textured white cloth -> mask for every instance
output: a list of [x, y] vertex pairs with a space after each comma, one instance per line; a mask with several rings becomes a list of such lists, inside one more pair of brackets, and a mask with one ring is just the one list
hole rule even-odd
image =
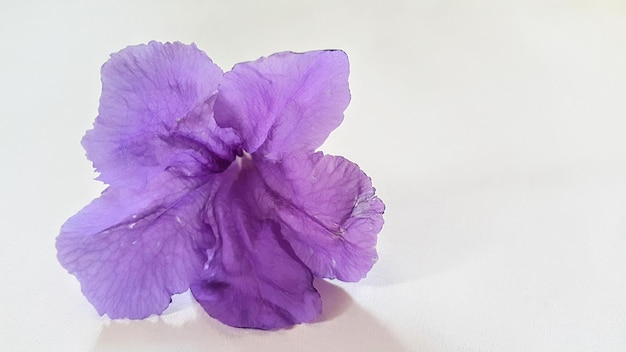
[[[0, 228], [0, 350], [5, 351], [131, 351], [249, 351], [613, 351], [626, 350], [626, 85], [626, 7], [622, 1], [420, 1], [132, 1], [7, 1], [0, 4]], [[385, 227], [379, 238], [380, 259], [366, 279], [356, 284], [318, 284], [325, 303], [324, 321], [277, 332], [232, 329], [210, 318], [185, 294], [178, 296], [163, 317], [131, 322], [112, 321], [98, 315], [80, 292], [79, 283], [56, 262], [54, 240], [60, 225], [104, 188], [96, 182], [79, 142], [97, 114], [100, 68], [112, 51], [151, 40], [195, 42], [221, 67], [281, 51], [342, 48], [350, 55], [352, 100], [344, 122], [321, 149], [356, 161], [372, 178], [387, 207]]]

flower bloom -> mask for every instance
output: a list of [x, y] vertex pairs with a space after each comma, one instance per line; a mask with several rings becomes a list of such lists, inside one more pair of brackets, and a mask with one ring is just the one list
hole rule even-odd
[[364, 277], [377, 259], [376, 240], [383, 223], [384, 204], [376, 196], [369, 177], [347, 159], [314, 151], [343, 120], [343, 113], [350, 100], [347, 57], [343, 51], [283, 52], [252, 62], [239, 63], [226, 74], [194, 45], [152, 43], [129, 47], [113, 55], [102, 67], [102, 91], [98, 116], [82, 142], [100, 177], [109, 186], [100, 196], [65, 223], [57, 240], [58, 259], [62, 265], [80, 281], [83, 293], [99, 312], [113, 318], [139, 319], [162, 312], [171, 303], [171, 295], [189, 290], [209, 315], [230, 326], [273, 329], [314, 321], [321, 311], [321, 299], [313, 284], [313, 277], [357, 281]]

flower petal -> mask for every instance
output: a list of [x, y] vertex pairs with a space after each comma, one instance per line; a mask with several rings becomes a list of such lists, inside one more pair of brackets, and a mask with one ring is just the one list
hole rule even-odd
[[383, 224], [384, 203], [375, 196], [375, 191], [368, 176], [355, 164], [341, 157], [325, 155], [319, 152], [311, 155], [289, 155], [279, 162], [256, 161], [265, 185], [275, 199], [272, 208], [277, 220], [282, 224], [283, 234], [301, 260], [319, 277], [336, 278], [345, 281], [358, 281], [366, 275], [377, 259], [376, 248], [377, 236]]
[[321, 312], [321, 301], [318, 293], [313, 286], [313, 277], [310, 271], [297, 257], [287, 242], [282, 238], [281, 229], [278, 223], [263, 218], [257, 210], [257, 202], [264, 202], [256, 196], [263, 197], [262, 190], [257, 188], [256, 178], [252, 178], [249, 170], [244, 170], [233, 184], [234, 174], [239, 172], [239, 165], [234, 165], [225, 177], [231, 179], [222, 186], [212, 201], [212, 222], [215, 232], [219, 233], [217, 246], [213, 254], [206, 263], [202, 281], [192, 284], [191, 289], [194, 296], [209, 314], [222, 322], [231, 326], [264, 329], [277, 329], [303, 322], [312, 322]]
[[193, 175], [224, 170], [234, 158], [239, 142], [233, 131], [219, 128], [213, 118], [212, 109], [217, 86], [222, 77], [222, 70], [194, 45], [152, 42], [146, 45], [129, 47], [113, 55], [102, 67], [102, 92], [98, 116], [93, 127], [82, 140], [88, 156], [100, 173], [99, 179], [108, 184], [139, 188], [145, 186], [150, 179], [169, 168], [178, 168], [184, 174]]
[[343, 112], [349, 103], [350, 97], [348, 83], [349, 65], [346, 53], [336, 50], [325, 50], [299, 54], [288, 52], [279, 53], [251, 62], [237, 64], [232, 70], [224, 75], [215, 106], [215, 118], [220, 126], [233, 128], [242, 136], [245, 150], [250, 153], [257, 151], [269, 158], [279, 159], [283, 153], [296, 152], [312, 152], [323, 143], [328, 136], [343, 120]]
[[65, 223], [57, 240], [58, 259], [65, 268], [79, 279], [84, 294], [102, 316], [106, 313], [112, 318], [128, 318], [137, 319], [160, 313], [169, 305], [172, 294], [184, 292], [189, 288], [189, 284], [198, 277], [206, 258], [206, 250], [214, 244], [214, 238], [209, 227], [204, 223], [205, 206], [209, 193], [210, 184], [165, 178], [151, 184], [149, 188], [140, 192], [108, 188], [101, 196]]

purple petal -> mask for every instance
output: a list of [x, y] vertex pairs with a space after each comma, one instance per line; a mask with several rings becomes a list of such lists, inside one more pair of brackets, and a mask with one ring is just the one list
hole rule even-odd
[[279, 159], [283, 153], [298, 152], [312, 152], [323, 143], [328, 136], [343, 120], [343, 112], [349, 103], [350, 97], [348, 83], [349, 65], [347, 57], [343, 51], [316, 51], [299, 54], [289, 52], [279, 53], [253, 62], [241, 63], [225, 74], [215, 106], [215, 118], [220, 126], [234, 128], [243, 139], [245, 150], [250, 153], [257, 151], [269, 158]]
[[226, 182], [214, 197], [212, 203], [212, 222], [215, 226], [214, 231], [220, 234], [214, 255], [206, 263], [202, 281], [196, 283], [191, 286], [193, 295], [209, 314], [224, 323], [232, 326], [265, 329], [277, 329], [303, 322], [312, 322], [321, 312], [321, 300], [312, 283], [313, 277], [309, 269], [302, 264], [282, 236], [279, 224], [263, 217], [258, 210], [257, 202], [264, 202], [256, 196], [264, 197], [262, 190], [257, 188], [258, 177], [252, 177], [250, 169], [243, 171], [233, 184], [234, 174], [239, 172], [239, 165], [233, 165], [225, 177]]
[[384, 203], [375, 196], [375, 191], [368, 176], [355, 164], [341, 157], [324, 155], [319, 152], [311, 155], [291, 155], [278, 162], [263, 161], [257, 162], [264, 184], [275, 199], [273, 206], [276, 218], [282, 224], [283, 234], [301, 260], [319, 277], [336, 278], [345, 281], [357, 281], [364, 277], [374, 264], [377, 258], [376, 248], [377, 236], [383, 224]]
[[112, 318], [128, 318], [137, 319], [160, 313], [169, 305], [171, 294], [187, 291], [190, 283], [198, 278], [206, 257], [206, 250], [215, 243], [210, 228], [204, 223], [205, 205], [209, 196], [209, 184], [163, 177], [141, 192], [108, 188], [101, 196], [65, 223], [57, 240], [58, 259], [65, 268], [79, 279], [84, 294], [101, 315], [106, 313]]
[[233, 159], [238, 148], [238, 139], [232, 130], [223, 130], [216, 125], [212, 113], [212, 108], [217, 86], [222, 77], [222, 70], [194, 45], [152, 42], [146, 45], [129, 47], [113, 55], [102, 67], [102, 92], [98, 116], [93, 127], [82, 140], [88, 156], [100, 173], [99, 179], [108, 184], [139, 188], [145, 186], [147, 182], [166, 169], [175, 168], [182, 174], [193, 176], [225, 169]]

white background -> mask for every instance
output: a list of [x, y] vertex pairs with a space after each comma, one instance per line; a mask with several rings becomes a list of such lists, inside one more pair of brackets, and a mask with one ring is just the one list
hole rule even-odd
[[[215, 351], [264, 350], [275, 351], [626, 351], [626, 3], [620, 0], [524, 1], [238, 1], [30, 1], [0, 0], [0, 351], [122, 351], [126, 350]], [[101, 318], [81, 294], [78, 282], [57, 263], [54, 242], [61, 224], [102, 191], [78, 142], [96, 117], [100, 90], [99, 69], [112, 51], [151, 40], [194, 42], [227, 71], [233, 64], [280, 51], [340, 48], [350, 54], [352, 101], [343, 124], [321, 149], [356, 161], [372, 178], [387, 207], [385, 227], [379, 238], [380, 260], [366, 279], [356, 284], [319, 284], [326, 308], [321, 322], [273, 332], [229, 328], [208, 317], [188, 295], [180, 295], [162, 317], [130, 322]]]

